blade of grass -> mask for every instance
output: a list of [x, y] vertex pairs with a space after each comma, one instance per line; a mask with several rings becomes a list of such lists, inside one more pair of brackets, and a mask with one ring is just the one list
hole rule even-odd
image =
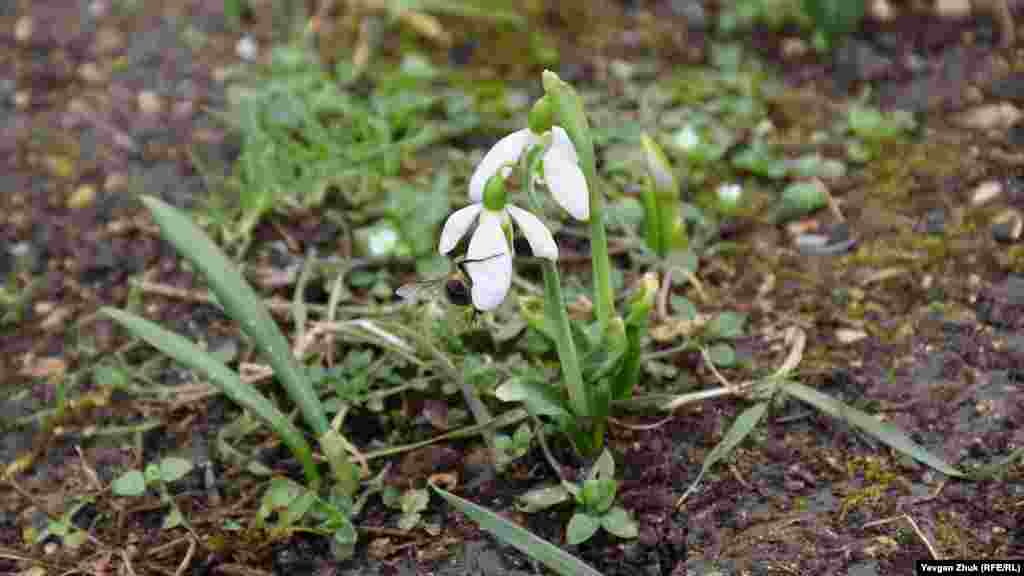
[[227, 313], [241, 324], [242, 330], [252, 338], [272, 367], [293, 401], [300, 409], [307, 424], [318, 438], [328, 431], [329, 424], [315, 390], [293, 360], [288, 343], [258, 296], [220, 249], [194, 224], [181, 212], [156, 197], [144, 196], [140, 199], [150, 210], [164, 237], [204, 275]]
[[602, 574], [572, 555], [521, 527], [505, 519], [491, 511], [459, 497], [430, 483], [431, 488], [457, 509], [496, 537], [502, 542], [512, 546], [559, 574], [565, 576], [602, 576]]
[[147, 342], [171, 358], [207, 376], [229, 398], [267, 423], [281, 438], [284, 443], [302, 464], [307, 481], [313, 486], [318, 485], [319, 477], [310, 446], [300, 432], [283, 413], [253, 387], [242, 382], [236, 373], [185, 338], [139, 316], [112, 308], [103, 308], [101, 312], [120, 324], [137, 337]]
[[713, 465], [730, 454], [734, 448], [746, 438], [763, 416], [768, 406], [768, 402], [760, 402], [744, 410], [734, 421], [722, 439], [707, 456], [704, 461], [698, 476], [677, 502], [677, 508], [698, 485], [707, 471]]
[[788, 381], [781, 384], [781, 390], [833, 417], [850, 423], [877, 438], [882, 442], [894, 449], [905, 454], [918, 461], [950, 476], [964, 478], [965, 474], [931, 453], [915, 442], [902, 430], [893, 424], [881, 421], [871, 415], [850, 406], [830, 396], [796, 382]]

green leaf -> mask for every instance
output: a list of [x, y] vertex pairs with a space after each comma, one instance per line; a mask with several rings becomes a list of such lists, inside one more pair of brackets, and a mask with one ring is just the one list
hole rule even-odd
[[827, 38], [829, 46], [834, 46], [838, 39], [855, 31], [865, 13], [865, 0], [803, 0], [803, 8], [805, 12], [812, 20], [816, 28]]
[[397, 525], [399, 529], [408, 531], [414, 529], [419, 523], [421, 519], [421, 514], [418, 512], [409, 512], [401, 515], [398, 520]]
[[112, 490], [115, 495], [122, 496], [138, 496], [144, 494], [146, 489], [146, 482], [143, 473], [138, 470], [130, 470], [113, 481], [112, 486]]
[[892, 448], [909, 456], [918, 461], [950, 476], [965, 477], [964, 473], [950, 465], [915, 442], [900, 428], [890, 423], [881, 421], [871, 415], [850, 406], [830, 396], [796, 382], [787, 381], [780, 386], [781, 390], [811, 405], [834, 418], [843, 420], [858, 427]]
[[606, 479], [614, 479], [615, 473], [615, 464], [614, 459], [610, 451], [606, 448], [602, 452], [598, 459], [595, 463], [590, 473], [589, 477], [593, 479], [603, 478]]
[[562, 576], [601, 576], [601, 573], [556, 546], [513, 523], [490, 511], [431, 484], [430, 487], [452, 505], [502, 542], [515, 548]]
[[151, 212], [164, 237], [204, 275], [227, 314], [240, 323], [243, 331], [252, 338], [273, 368], [275, 376], [284, 384], [289, 396], [302, 412], [307, 424], [318, 438], [329, 429], [328, 421], [315, 391], [292, 357], [289, 345], [259, 297], [226, 256], [187, 216], [161, 200], [151, 196], [142, 196], [141, 200]]
[[162, 481], [168, 483], [173, 482], [185, 476], [193, 469], [193, 465], [191, 461], [175, 457], [164, 458], [160, 462], [160, 471]]
[[416, 512], [421, 512], [427, 508], [429, 501], [429, 492], [425, 489], [410, 489], [403, 493], [400, 500], [401, 504], [401, 509], [404, 513], [408, 514]]
[[549, 508], [567, 501], [570, 497], [568, 490], [560, 484], [533, 489], [528, 491], [518, 497], [517, 509], [527, 513], [534, 513]]
[[671, 295], [670, 300], [671, 306], [675, 316], [678, 316], [685, 320], [693, 320], [697, 315], [697, 310], [695, 305], [686, 297], [675, 295]]
[[174, 505], [165, 517], [162, 524], [162, 528], [166, 530], [168, 529], [172, 529], [181, 525], [184, 523], [184, 518], [179, 509]]
[[708, 348], [708, 354], [711, 360], [716, 366], [729, 367], [735, 365], [736, 361], [736, 354], [734, 349], [731, 345], [723, 343], [717, 343]]
[[609, 510], [614, 502], [617, 489], [617, 482], [611, 478], [600, 478], [598, 479], [589, 479], [584, 482], [580, 497], [584, 509], [588, 512], [598, 515], [603, 514]]
[[705, 332], [709, 339], [734, 339], [743, 335], [743, 327], [746, 320], [746, 316], [732, 311], [728, 311], [719, 314], [712, 318], [706, 326]]
[[740, 444], [758, 423], [766, 411], [768, 402], [760, 402], [746, 409], [738, 416], [722, 439], [707, 456], [704, 461], [698, 476], [682, 496], [680, 501], [685, 499], [698, 485], [705, 474], [714, 464], [728, 456], [736, 446]]
[[566, 540], [569, 545], [577, 545], [587, 541], [594, 535], [601, 525], [600, 519], [585, 513], [575, 513], [571, 518], [566, 530]]
[[148, 320], [117, 309], [103, 308], [101, 313], [111, 318], [124, 327], [135, 336], [144, 340], [171, 358], [205, 375], [228, 397], [243, 408], [250, 411], [269, 425], [303, 465], [306, 478], [313, 484], [320, 480], [310, 447], [301, 433], [288, 418], [254, 387], [241, 381], [238, 375], [188, 340]]
[[559, 417], [568, 417], [569, 413], [564, 405], [559, 393], [555, 388], [543, 382], [526, 378], [513, 377], [498, 387], [495, 391], [495, 396], [506, 402], [522, 402], [530, 412], [536, 415], [545, 415]]
[[636, 522], [628, 513], [624, 508], [617, 506], [612, 508], [600, 518], [601, 525], [605, 530], [613, 534], [622, 538], [636, 538], [638, 534], [638, 526]]

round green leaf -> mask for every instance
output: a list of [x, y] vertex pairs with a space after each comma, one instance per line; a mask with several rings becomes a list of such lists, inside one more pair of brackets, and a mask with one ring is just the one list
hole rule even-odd
[[112, 490], [115, 495], [124, 496], [138, 496], [144, 494], [146, 487], [146, 481], [141, 471], [137, 470], [130, 470], [115, 480], [112, 485]]
[[173, 482], [185, 476], [192, 470], [193, 466], [192, 462], [181, 458], [170, 457], [161, 459], [160, 466], [161, 477], [164, 482]]
[[626, 510], [621, 507], [616, 506], [603, 515], [600, 520], [602, 527], [607, 531], [622, 538], [635, 538], [638, 534], [638, 525], [628, 513]]
[[568, 545], [576, 545], [584, 542], [590, 539], [596, 532], [601, 524], [600, 520], [593, 516], [582, 513], [575, 513], [568, 524], [566, 537]]

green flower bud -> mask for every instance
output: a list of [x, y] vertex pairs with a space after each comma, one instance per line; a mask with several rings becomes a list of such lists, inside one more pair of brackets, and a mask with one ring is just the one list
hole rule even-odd
[[659, 288], [659, 281], [657, 275], [651, 272], [644, 274], [637, 289], [629, 300], [627, 316], [625, 321], [628, 326], [635, 326], [646, 323], [649, 314], [653, 307]]
[[528, 126], [533, 133], [539, 135], [549, 131], [554, 124], [554, 112], [550, 97], [546, 95], [537, 100], [531, 110], [528, 117]]
[[679, 186], [672, 168], [660, 146], [648, 134], [642, 134], [642, 143], [647, 170], [653, 181], [657, 197], [662, 200], [679, 200]]
[[501, 173], [501, 169], [489, 179], [484, 188], [483, 203], [486, 208], [493, 211], [500, 211], [505, 207], [506, 201], [506, 192], [504, 184], [504, 178]]

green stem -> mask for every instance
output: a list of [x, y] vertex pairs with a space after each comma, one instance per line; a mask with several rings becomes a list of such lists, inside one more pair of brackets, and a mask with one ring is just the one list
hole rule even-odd
[[598, 184], [593, 163], [593, 155], [591, 150], [589, 168], [585, 167], [584, 172], [587, 181], [590, 194], [591, 228], [591, 250], [593, 281], [595, 288], [595, 309], [602, 334], [606, 331], [611, 317], [614, 313], [614, 306], [610, 274], [610, 261], [608, 251], [607, 237], [604, 222], [604, 200]]
[[613, 296], [610, 278], [610, 263], [605, 225], [604, 200], [597, 176], [594, 154], [594, 148], [586, 115], [580, 98], [573, 88], [549, 71], [545, 71], [543, 77], [545, 91], [552, 100], [557, 122], [566, 132], [572, 142], [587, 183], [590, 203], [591, 253], [595, 297], [594, 306], [602, 335], [607, 329], [610, 318], [615, 313]]
[[559, 272], [554, 262], [544, 260], [542, 264], [545, 298], [545, 311], [552, 328], [564, 380], [566, 385], [573, 414], [580, 417], [588, 416], [591, 412], [588, 391], [584, 384], [575, 345], [572, 339], [570, 324], [561, 291]]

